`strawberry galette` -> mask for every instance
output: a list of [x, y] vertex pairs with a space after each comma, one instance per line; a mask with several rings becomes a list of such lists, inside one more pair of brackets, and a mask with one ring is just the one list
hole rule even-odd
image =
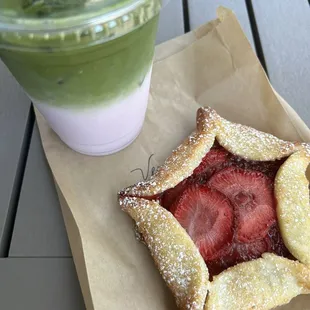
[[243, 125], [232, 123], [222, 118], [212, 108], [200, 108], [197, 113], [197, 128], [171, 155], [148, 181], [138, 183], [125, 189], [119, 193], [119, 200], [122, 207], [136, 222], [137, 229], [151, 253], [162, 276], [173, 293], [180, 309], [202, 310], [215, 309], [225, 310], [270, 309], [287, 303], [297, 295], [310, 293], [310, 225], [309, 184], [306, 173], [310, 158], [310, 152], [306, 144], [283, 141], [271, 135]]

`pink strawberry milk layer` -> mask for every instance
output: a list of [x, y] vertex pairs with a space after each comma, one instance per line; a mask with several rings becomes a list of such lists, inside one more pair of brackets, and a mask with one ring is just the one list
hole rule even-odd
[[60, 107], [46, 104], [34, 101], [39, 111], [44, 115], [50, 126], [58, 135], [62, 141], [75, 151], [83, 154], [92, 155], [107, 155], [119, 151], [132, 143], [139, 134], [142, 128], [146, 112], [151, 76], [151, 68], [140, 87], [139, 87], [126, 96], [113, 99], [109, 104], [102, 105], [100, 104], [84, 109], [72, 109], [65, 107]]

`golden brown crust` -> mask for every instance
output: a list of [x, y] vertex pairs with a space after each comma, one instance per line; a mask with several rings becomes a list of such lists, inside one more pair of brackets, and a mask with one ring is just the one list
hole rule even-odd
[[[212, 108], [200, 108], [197, 112], [197, 128], [168, 158], [149, 181], [141, 182], [127, 188], [120, 193], [120, 205], [135, 221], [164, 279], [174, 294], [180, 309], [203, 309], [209, 286], [210, 288], [205, 310], [254, 309], [263, 310], [286, 304], [294, 297], [300, 294], [310, 293], [310, 271], [304, 264], [310, 265], [310, 216], [308, 182], [305, 176], [305, 170], [308, 166], [310, 155], [310, 147], [306, 144], [283, 141], [271, 135], [243, 125], [232, 123], [222, 118]], [[264, 254], [263, 258], [240, 264], [228, 269], [215, 277], [213, 282], [208, 282], [208, 270], [198, 250], [186, 232], [172, 215], [157, 203], [139, 197], [153, 196], [175, 186], [186, 178], [190, 176], [214, 143], [215, 139], [225, 148], [232, 153], [249, 160], [267, 161], [289, 157], [276, 175], [275, 191], [278, 202], [278, 215], [280, 228], [285, 244], [291, 252], [301, 263], [288, 260], [273, 254]], [[302, 209], [301, 214], [296, 210]]]
[[180, 146], [174, 150], [164, 163], [151, 178], [150, 181], [140, 182], [123, 190], [123, 194], [135, 196], [153, 196], [175, 186], [186, 178], [191, 175], [193, 171], [200, 163], [203, 158], [213, 145], [216, 138], [219, 143], [230, 152], [234, 154], [249, 160], [273, 160], [282, 158], [288, 156], [297, 150], [300, 144], [284, 141], [279, 139], [270, 134], [259, 131], [250, 127], [230, 122], [222, 118], [212, 108], [198, 108], [196, 121], [197, 125], [196, 131], [186, 138]]
[[199, 165], [205, 155], [210, 149], [214, 143], [215, 137], [215, 133], [214, 131], [216, 118], [214, 113], [206, 113], [203, 110], [199, 109], [197, 113], [197, 127], [200, 128], [183, 141], [183, 143], [177, 148], [172, 153], [165, 162], [156, 172], [149, 181], [138, 183], [125, 189], [123, 193], [127, 195], [142, 196], [151, 196], [162, 192], [173, 187], [192, 174], [193, 170]]
[[300, 263], [269, 253], [264, 253], [263, 257], [252, 261], [239, 264], [224, 271], [213, 279], [211, 283], [210, 291], [206, 303], [205, 310], [248, 310], [253, 309], [266, 310], [289, 303], [291, 299], [301, 294], [306, 294], [310, 293], [310, 269]]
[[178, 307], [185, 310], [202, 310], [204, 306], [209, 284], [208, 280], [209, 276], [206, 265], [197, 248], [186, 232], [170, 212], [167, 211], [154, 201], [150, 201], [140, 198], [124, 197], [119, 200], [123, 210], [129, 214], [136, 222], [138, 230], [142, 235], [144, 241], [148, 247], [163, 278], [175, 296]]
[[219, 128], [216, 137], [219, 143], [225, 148], [233, 154], [234, 154], [249, 160], [266, 161], [280, 159], [293, 153], [296, 149], [295, 143], [284, 141], [270, 134], [262, 132], [247, 126], [230, 122], [222, 118], [218, 124]]
[[306, 171], [310, 162], [310, 158], [305, 149], [297, 152], [289, 157], [280, 168], [275, 179], [275, 194], [277, 201], [277, 213], [280, 231], [285, 244], [289, 251], [300, 261], [310, 266], [310, 216], [309, 193], [309, 182], [306, 176]]

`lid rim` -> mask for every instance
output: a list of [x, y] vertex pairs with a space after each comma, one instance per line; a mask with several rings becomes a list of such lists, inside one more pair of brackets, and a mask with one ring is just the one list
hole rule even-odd
[[15, 32], [26, 33], [30, 32], [36, 34], [47, 33], [51, 34], [59, 32], [70, 32], [77, 28], [83, 28], [98, 24], [105, 24], [111, 22], [116, 19], [131, 13], [143, 6], [153, 2], [162, 2], [159, 0], [137, 0], [133, 3], [130, 3], [115, 10], [105, 13], [101, 10], [87, 14], [81, 14], [75, 17], [74, 16], [68, 17], [59, 17], [53, 18], [49, 17], [42, 19], [43, 18], [17, 17], [8, 17], [0, 14], [0, 33], [10, 33]]
[[8, 32], [0, 32], [0, 49], [16, 50], [23, 51], [41, 51], [52, 52], [70, 50], [89, 46], [110, 41], [122, 36], [144, 25], [152, 20], [156, 16], [157, 16], [162, 8], [160, 0], [142, 0], [144, 4], [137, 7], [129, 13], [124, 15], [116, 13], [109, 15], [109, 19], [105, 16], [103, 20], [100, 15], [99, 18], [93, 19], [87, 24], [79, 24], [78, 27], [67, 27], [64, 31], [58, 28], [51, 31], [44, 29], [42, 32], [42, 28], [36, 32], [25, 28], [24, 31], [12, 30]]

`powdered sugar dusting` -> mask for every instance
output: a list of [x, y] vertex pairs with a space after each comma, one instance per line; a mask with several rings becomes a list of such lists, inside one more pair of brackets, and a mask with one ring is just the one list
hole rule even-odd
[[296, 149], [296, 143], [284, 141], [270, 134], [262, 132], [250, 127], [239, 124], [232, 123], [224, 119], [221, 119], [220, 128], [216, 137], [221, 145], [232, 153], [249, 160], [258, 160], [263, 161], [280, 159], [293, 153]]
[[275, 194], [278, 201], [277, 211], [278, 215], [281, 234], [287, 247], [294, 256], [302, 262], [310, 266], [310, 216], [309, 193], [309, 183], [305, 173], [310, 161], [310, 157], [307, 156], [305, 152], [301, 150], [290, 156], [281, 167], [277, 175], [275, 183]]
[[[286, 163], [290, 160], [292, 154], [303, 148], [309, 160], [310, 156], [310, 144], [293, 143], [281, 140], [269, 134], [261, 132], [247, 126], [232, 123], [220, 117], [212, 108], [200, 108], [197, 114], [197, 130], [184, 141], [148, 181], [135, 184], [120, 192], [120, 203], [124, 211], [128, 212], [136, 222], [137, 227], [149, 249], [164, 279], [176, 297], [178, 306], [182, 309], [199, 310], [203, 309], [207, 294], [209, 285], [207, 268], [198, 250], [191, 239], [173, 216], [156, 202], [135, 197], [148, 197], [159, 194], [166, 190], [175, 186], [190, 175], [213, 145], [215, 138], [225, 148], [232, 153], [248, 160], [259, 161], [272, 161], [290, 156]], [[212, 283], [206, 307], [207, 310], [268, 309], [287, 303], [294, 297], [301, 293], [309, 293], [310, 281], [310, 270], [301, 264], [272, 254], [264, 254], [262, 259], [258, 259], [234, 266], [221, 273]], [[297, 256], [291, 249], [297, 246], [301, 233], [308, 237], [302, 242], [309, 245], [310, 234], [309, 230], [310, 220], [308, 182], [303, 179], [302, 187], [300, 183], [300, 175], [297, 170], [300, 163], [289, 167], [287, 175], [278, 177], [278, 183], [282, 186], [278, 190], [279, 206], [285, 200], [284, 206], [294, 206], [293, 211], [286, 207], [282, 208], [279, 224], [287, 218], [292, 220], [289, 228], [298, 227], [295, 235], [288, 229], [286, 238], [281, 232], [285, 243], [297, 259], [310, 265], [309, 255], [310, 251], [307, 247], [307, 257], [303, 248]], [[300, 199], [301, 203], [296, 203], [296, 199]]]
[[179, 183], [186, 178], [191, 175], [194, 170], [200, 163], [202, 159], [210, 149], [214, 143], [215, 136], [214, 132], [206, 133], [202, 133], [196, 132], [191, 135], [178, 147], [173, 151], [171, 156], [169, 156], [165, 162], [147, 182], [139, 182], [134, 185], [127, 188], [120, 193], [124, 195], [141, 196], [151, 196], [162, 192], [177, 185]]
[[197, 248], [185, 231], [179, 224], [170, 212], [167, 211], [155, 202], [133, 197], [125, 197], [121, 199], [121, 204], [124, 210], [130, 214], [136, 222], [137, 227], [149, 249], [164, 280], [174, 293], [178, 306], [183, 309], [198, 310], [202, 309], [206, 298], [209, 281], [207, 268]]
[[155, 195], [175, 186], [186, 178], [190, 176], [195, 168], [199, 165], [202, 159], [212, 146], [216, 138], [219, 143], [230, 152], [247, 160], [268, 161], [279, 159], [289, 156], [299, 148], [301, 144], [281, 140], [270, 134], [262, 132], [247, 126], [230, 122], [220, 117], [213, 109], [207, 107], [205, 108], [200, 108], [197, 113], [197, 128], [180, 146], [176, 148], [161, 167], [156, 172], [149, 181], [141, 182], [127, 188], [122, 192], [124, 195], [141, 196], [150, 196]]
[[308, 157], [310, 157], [310, 143], [301, 143], [301, 147], [300, 149], [305, 151], [305, 155]]
[[307, 286], [310, 280], [310, 270], [298, 262], [291, 261], [273, 254], [265, 253], [262, 258], [249, 262], [243, 263], [228, 269], [215, 277], [211, 285], [210, 293], [207, 302], [207, 310], [233, 310], [256, 309], [271, 309], [279, 305], [288, 303], [291, 299], [300, 294], [308, 291]]

